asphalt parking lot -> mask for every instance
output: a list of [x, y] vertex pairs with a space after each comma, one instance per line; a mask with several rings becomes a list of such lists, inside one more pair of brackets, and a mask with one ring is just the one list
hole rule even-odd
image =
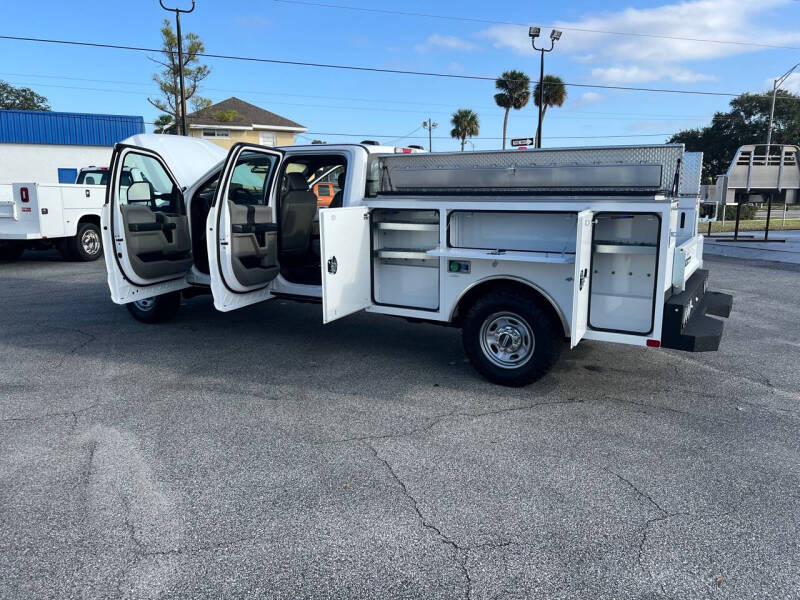
[[464, 359], [459, 331], [361, 313], [323, 327], [319, 307], [275, 300], [229, 314], [217, 313], [207, 297], [189, 299], [174, 322], [157, 326], [141, 325], [108, 299], [104, 264], [63, 263], [57, 254], [27, 254], [19, 261], [0, 265], [0, 590], [2, 598], [210, 597], [341, 598], [800, 598], [800, 368], [799, 265], [707, 258], [712, 288], [736, 295], [720, 352], [693, 354], [585, 342], [564, 357], [552, 375], [525, 389], [503, 389], [483, 381]]

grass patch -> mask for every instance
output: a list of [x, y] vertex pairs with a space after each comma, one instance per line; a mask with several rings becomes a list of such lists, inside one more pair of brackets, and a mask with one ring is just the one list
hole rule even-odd
[[[800, 229], [800, 218], [796, 218], [786, 219], [783, 225], [780, 217], [776, 218], [773, 216], [770, 221], [770, 231], [791, 230], [795, 230]], [[740, 220], [739, 231], [764, 231], [766, 223], [766, 219], [755, 219], [751, 220]], [[720, 221], [712, 223], [711, 232], [734, 232], [735, 220], [727, 221], [724, 224]], [[708, 232], [708, 223], [698, 223], [698, 232], [703, 234]]]

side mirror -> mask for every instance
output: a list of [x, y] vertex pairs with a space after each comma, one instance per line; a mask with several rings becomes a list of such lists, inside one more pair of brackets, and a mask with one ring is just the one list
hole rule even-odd
[[127, 199], [129, 203], [137, 202], [152, 203], [153, 199], [153, 194], [151, 184], [148, 182], [143, 181], [133, 183], [128, 187], [127, 194]]

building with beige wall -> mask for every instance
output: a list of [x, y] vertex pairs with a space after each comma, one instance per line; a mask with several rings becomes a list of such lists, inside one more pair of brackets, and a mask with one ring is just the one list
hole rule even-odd
[[248, 142], [269, 146], [284, 146], [294, 144], [295, 135], [305, 132], [307, 128], [286, 118], [241, 100], [234, 96], [207, 108], [187, 115], [187, 134], [192, 137], [197, 137], [209, 140], [227, 149], [237, 142]]

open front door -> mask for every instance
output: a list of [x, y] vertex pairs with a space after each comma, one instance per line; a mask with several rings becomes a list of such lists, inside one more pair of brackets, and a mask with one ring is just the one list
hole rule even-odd
[[215, 307], [221, 311], [229, 311], [269, 299], [271, 295], [271, 282], [279, 275], [278, 252], [278, 229], [275, 186], [283, 152], [274, 149], [248, 144], [236, 144], [232, 148], [225, 163], [212, 207], [206, 223], [210, 278]]
[[587, 329], [589, 301], [589, 282], [591, 275], [593, 213], [588, 209], [577, 214], [577, 222], [574, 277], [573, 282], [573, 299], [570, 348], [575, 347], [585, 334]]
[[[176, 179], [162, 158], [155, 152], [134, 146], [117, 145], [112, 155], [111, 173], [102, 214], [102, 232], [109, 286], [114, 303], [123, 304], [189, 287], [186, 277], [193, 263], [189, 225], [183, 195]], [[142, 175], [134, 182], [130, 174], [135, 170]]]
[[370, 221], [367, 207], [357, 206], [344, 208], [324, 209], [320, 210], [321, 263], [322, 279], [323, 322], [327, 323], [371, 306], [370, 235]]

